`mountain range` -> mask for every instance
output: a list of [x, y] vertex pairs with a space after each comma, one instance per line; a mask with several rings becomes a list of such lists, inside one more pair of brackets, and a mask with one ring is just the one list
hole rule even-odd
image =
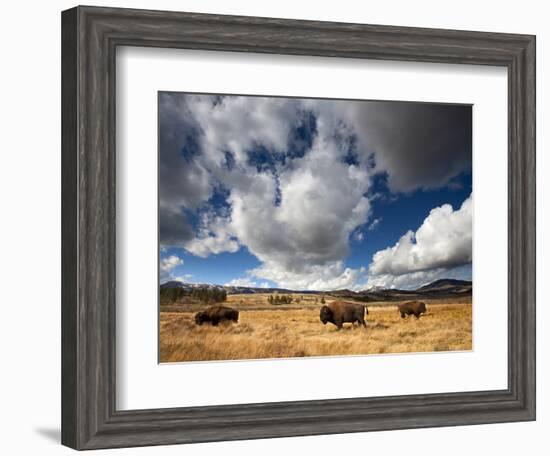
[[443, 298], [464, 296], [468, 296], [472, 294], [472, 282], [468, 281], [451, 279], [441, 279], [420, 287], [415, 290], [409, 290], [389, 289], [377, 287], [372, 287], [364, 290], [356, 291], [347, 289], [326, 291], [302, 290], [295, 290], [280, 288], [266, 288], [239, 286], [227, 286], [212, 284], [198, 284], [179, 281], [169, 281], [160, 285], [160, 289], [175, 288], [180, 288], [187, 291], [191, 291], [196, 288], [224, 289], [229, 294], [279, 293], [280, 294], [313, 294], [326, 295], [369, 302], [370, 301], [385, 301], [413, 299]]

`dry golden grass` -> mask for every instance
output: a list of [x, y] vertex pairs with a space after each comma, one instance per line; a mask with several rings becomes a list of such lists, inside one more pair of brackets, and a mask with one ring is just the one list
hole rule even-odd
[[239, 324], [225, 323], [215, 327], [209, 325], [195, 326], [193, 317], [195, 310], [181, 306], [174, 312], [160, 311], [160, 362], [281, 358], [312, 356], [345, 355], [468, 350], [472, 349], [472, 303], [442, 303], [426, 301], [429, 312], [417, 320], [412, 316], [401, 320], [395, 303], [383, 305], [370, 305], [366, 329], [346, 323], [340, 332], [331, 324], [323, 325], [319, 320], [319, 308], [321, 304], [302, 300], [300, 308], [296, 303], [286, 306], [266, 306], [258, 296], [236, 295], [230, 296], [227, 304], [240, 310]]

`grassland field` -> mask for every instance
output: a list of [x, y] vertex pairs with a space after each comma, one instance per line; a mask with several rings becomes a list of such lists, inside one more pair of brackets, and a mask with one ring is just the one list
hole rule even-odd
[[[357, 355], [373, 354], [472, 350], [472, 310], [471, 297], [455, 299], [424, 300], [428, 311], [418, 319], [412, 316], [402, 319], [397, 309], [398, 302], [368, 302], [367, 329], [347, 323], [341, 331], [331, 324], [323, 325], [319, 319], [321, 295], [293, 294], [292, 304], [272, 305], [267, 302], [268, 294], [231, 294], [223, 304], [239, 310], [239, 323], [225, 322], [216, 327], [206, 324], [199, 326], [194, 323], [194, 314], [208, 306], [186, 301], [160, 306], [160, 362], [281, 358], [312, 356]], [[339, 299], [325, 295], [326, 303]]]

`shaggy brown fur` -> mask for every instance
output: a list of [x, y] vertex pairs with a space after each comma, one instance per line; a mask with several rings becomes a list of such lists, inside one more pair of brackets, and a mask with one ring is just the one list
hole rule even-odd
[[401, 315], [401, 318], [405, 318], [406, 315], [414, 315], [418, 319], [422, 313], [426, 313], [427, 309], [425, 303], [421, 301], [409, 301], [398, 305], [398, 311]]
[[356, 322], [366, 328], [365, 317], [365, 310], [368, 315], [368, 310], [365, 305], [340, 301], [336, 301], [322, 307], [320, 311], [320, 319], [323, 324], [330, 322], [337, 326], [338, 330], [342, 328], [343, 324], [348, 322], [353, 324]]
[[217, 326], [220, 321], [229, 321], [238, 322], [239, 312], [232, 308], [219, 305], [215, 305], [210, 307], [204, 311], [198, 312], [195, 316], [195, 322], [197, 325], [201, 325], [205, 322], [210, 322], [213, 326]]

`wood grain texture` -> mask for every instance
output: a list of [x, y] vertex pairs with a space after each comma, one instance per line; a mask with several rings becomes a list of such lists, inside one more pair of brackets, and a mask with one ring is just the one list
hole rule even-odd
[[61, 289], [62, 301], [62, 389], [63, 397], [71, 400], [62, 399], [62, 441], [73, 447], [77, 446], [76, 438], [77, 408], [78, 403], [76, 386], [77, 382], [76, 371], [78, 353], [76, 349], [77, 331], [77, 289], [78, 277], [76, 273], [77, 257], [77, 175], [77, 122], [76, 108], [77, 94], [77, 67], [76, 10], [71, 10], [62, 16], [62, 171], [62, 285]]
[[[243, 17], [88, 7], [78, 7], [62, 13], [62, 242], [62, 443], [75, 449], [85, 449], [260, 438], [533, 420], [535, 416], [535, 40], [534, 36]], [[509, 280], [508, 287], [509, 333], [509, 385], [506, 390], [346, 399], [145, 410], [117, 411], [115, 407], [115, 321], [116, 261], [115, 102], [115, 49], [120, 45], [323, 56], [506, 66], [508, 70], [509, 98]]]

